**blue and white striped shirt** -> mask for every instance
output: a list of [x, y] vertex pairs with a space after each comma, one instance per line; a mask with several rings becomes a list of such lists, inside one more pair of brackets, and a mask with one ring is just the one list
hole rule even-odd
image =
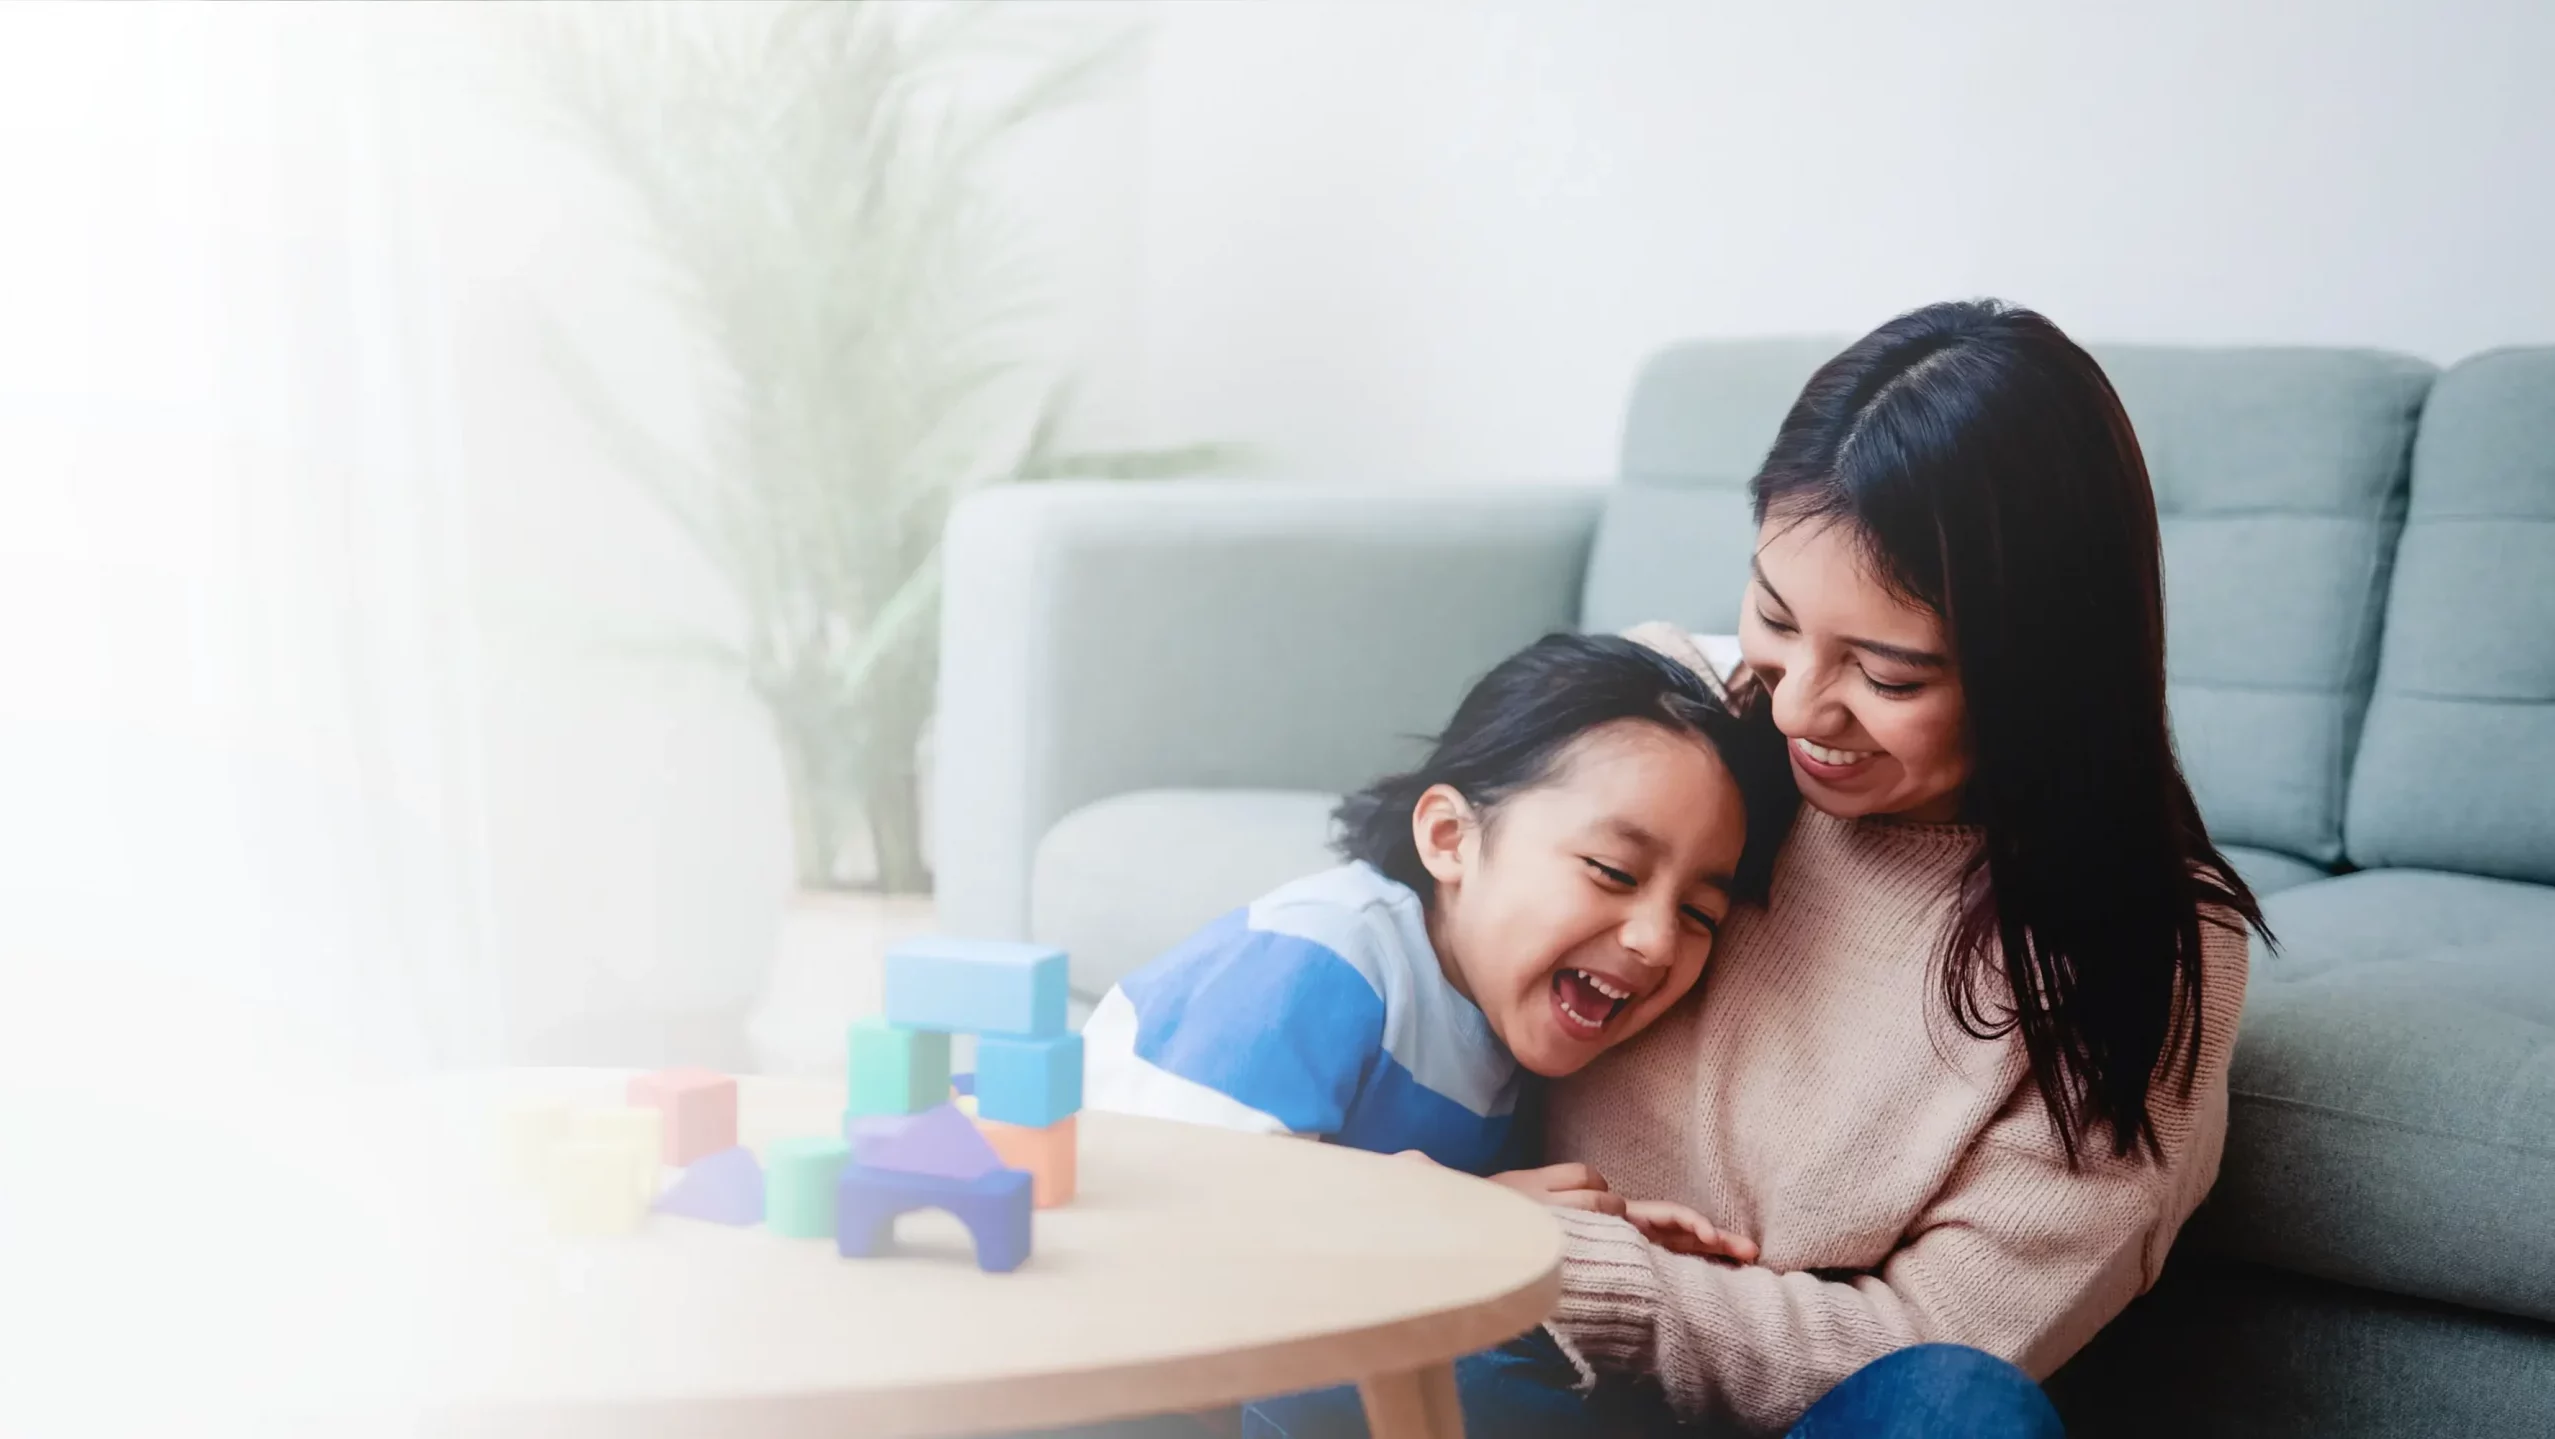
[[1315, 1136], [1373, 1152], [1420, 1150], [1441, 1164], [1481, 1174], [1513, 1166], [1512, 1143], [1520, 1070], [1479, 1009], [1448, 982], [1430, 943], [1420, 900], [1409, 888], [1359, 862], [1299, 880], [1211, 924], [1112, 989], [1085, 1025], [1085, 1106], [1260, 1131]]

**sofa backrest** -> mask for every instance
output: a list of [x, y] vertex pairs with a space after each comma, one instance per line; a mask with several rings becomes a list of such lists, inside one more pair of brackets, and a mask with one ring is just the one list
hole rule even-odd
[[[2172, 703], [2185, 766], [2218, 841], [2280, 850], [2326, 864], [2340, 858], [2348, 765], [2369, 692], [2388, 562], [2403, 512], [2408, 452], [2433, 370], [2417, 360], [2382, 353], [2296, 349], [2227, 350], [2096, 346], [2140, 437], [2157, 495], [2165, 552]], [[1762, 341], [1679, 345], [1656, 356], [1636, 382], [1623, 442], [1622, 474], [1600, 526], [1583, 595], [1583, 626], [1615, 630], [1644, 619], [1668, 619], [1707, 633], [1734, 629], [1753, 539], [1744, 488], [1805, 380], [1842, 341]]]
[[2442, 375], [2433, 390], [2414, 453], [2409, 511], [2392, 577], [2374, 698], [2350, 790], [2348, 856], [2361, 866], [2419, 866], [2555, 883], [2555, 348], [2493, 351], [2464, 361]]
[[1734, 633], [1755, 536], [1745, 490], [1795, 398], [1814, 371], [1842, 347], [1842, 340], [1798, 339], [1686, 343], [1654, 355], [1636, 379], [1627, 414], [1618, 479], [1601, 518], [1583, 590], [1581, 624], [1590, 631], [1616, 631], [1647, 620], [1667, 620], [1700, 633]]
[[2165, 560], [2170, 699], [2180, 757], [2216, 841], [2278, 850], [2328, 866], [2340, 858], [2348, 774], [2372, 683], [2388, 566], [2404, 515], [2409, 453], [2434, 370], [2419, 360], [2376, 352], [2297, 349], [2177, 349], [2123, 346], [2095, 350], [2133, 421], [2157, 497]]

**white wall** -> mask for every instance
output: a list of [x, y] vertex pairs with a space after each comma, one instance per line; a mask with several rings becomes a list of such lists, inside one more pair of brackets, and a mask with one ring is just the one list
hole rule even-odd
[[[2462, 0], [2381, 14], [2344, 7], [1885, 5], [1238, 2], [1084, 6], [1153, 28], [1143, 64], [1115, 100], [1076, 117], [1023, 158], [1021, 192], [1054, 248], [1062, 346], [1087, 357], [1093, 441], [1256, 440], [1283, 474], [1383, 482], [1605, 475], [1629, 378], [1644, 353], [1681, 336], [1854, 332], [1926, 299], [1991, 292], [2036, 305], [2089, 338], [2382, 345], [2445, 360], [2496, 343], [2555, 343], [2555, 6]], [[202, 658], [320, 604], [239, 597], [282, 572], [223, 504], [279, 486], [315, 505], [342, 468], [424, 466], [458, 499], [452, 631], [466, 639], [470, 719], [432, 748], [459, 799], [437, 831], [473, 853], [475, 907], [443, 947], [499, 982], [509, 1049], [558, 1058], [707, 1059], [769, 964], [789, 875], [777, 765], [752, 703], [712, 677], [617, 656], [611, 639], [730, 618], [725, 597], [603, 451], [539, 352], [543, 315], [583, 342], [631, 404], [685, 434], [695, 363], [660, 305], [632, 217], [471, 31], [472, 11], [398, 8], [370, 43], [396, 79], [384, 153], [336, 153], [333, 130], [258, 111], [269, 33], [303, 11], [132, 11], [20, 24], [0, 103], [15, 219], [0, 237], [0, 618], [6, 618], [17, 885], [54, 874], [63, 943], [146, 917], [172, 971], [202, 970], [198, 896], [234, 893], [160, 783], [99, 716], [204, 744], [236, 731], [306, 764], [311, 747], [249, 705], [214, 728], [204, 707], [253, 679], [336, 735], [303, 676]], [[237, 361], [282, 355], [301, 311], [431, 354], [432, 381], [392, 431]], [[266, 214], [289, 177], [267, 130], [295, 130], [406, 227], [369, 240], [410, 282], [404, 319], [376, 317], [302, 216]], [[303, 917], [343, 891], [323, 862], [269, 849], [275, 913]], [[307, 435], [252, 435], [233, 394], [322, 412]], [[270, 288], [246, 293], [212, 275], [215, 234]], [[0, 957], [32, 953], [19, 902]], [[339, 939], [296, 941], [319, 966]]]
[[1295, 3], [1162, 6], [1149, 83], [1144, 233], [1146, 384], [1156, 431], [1264, 437], [1290, 472], [1385, 479], [1596, 476], [1608, 472], [1626, 385], [1643, 354], [1671, 338], [1789, 333], [1850, 334], [1928, 300], [1990, 293], [2035, 306], [2081, 337], [2210, 343], [2277, 342], [2385, 346], [2444, 361], [2492, 345], [2555, 339], [2555, 7], [2526, 0], [2459, 0], [2427, 5], [1888, 3]]

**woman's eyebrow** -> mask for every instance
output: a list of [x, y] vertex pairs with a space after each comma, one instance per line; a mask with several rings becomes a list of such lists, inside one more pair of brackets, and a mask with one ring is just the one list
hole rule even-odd
[[1787, 610], [1791, 608], [1771, 583], [1762, 568], [1760, 561], [1752, 555], [1750, 563], [1753, 578], [1779, 606]]
[[1938, 670], [1948, 667], [1947, 658], [1934, 653], [1853, 637], [1845, 637], [1844, 643], [1886, 659], [1913, 667]]
[[[1843, 638], [1843, 643], [1895, 662], [1918, 668], [1938, 670], [1948, 668], [1948, 660], [1939, 654], [1878, 641], [1848, 636]], [[1753, 578], [1779, 606], [1788, 611], [1792, 608], [1770, 582], [1757, 559], [1752, 557], [1750, 562]]]

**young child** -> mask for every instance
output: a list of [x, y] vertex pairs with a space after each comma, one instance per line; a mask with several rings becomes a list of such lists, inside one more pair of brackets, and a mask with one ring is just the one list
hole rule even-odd
[[[1519, 1170], [1537, 1136], [1516, 1120], [1525, 1076], [1566, 1076], [1642, 1030], [1692, 988], [1731, 906], [1765, 900], [1774, 856], [1798, 805], [1780, 735], [1768, 724], [1734, 715], [1698, 670], [1630, 638], [1554, 634], [1504, 660], [1469, 691], [1423, 766], [1350, 796], [1336, 812], [1343, 866], [1289, 884], [1209, 926], [1113, 988], [1085, 1025], [1086, 1107], [1318, 1138], [1383, 1153], [1411, 1152], [1564, 1203], [1622, 1211], [1581, 1165]], [[1682, 1206], [1651, 1204], [1630, 1217], [1660, 1242], [1738, 1257]]]

